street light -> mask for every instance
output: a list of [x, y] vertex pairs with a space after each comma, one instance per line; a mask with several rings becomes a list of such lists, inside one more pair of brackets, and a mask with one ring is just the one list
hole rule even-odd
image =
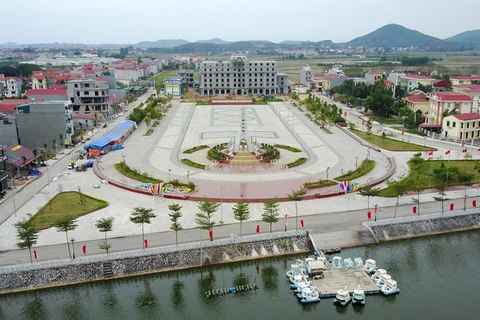
[[374, 221], [378, 220], [377, 219], [377, 216], [378, 206], [376, 203], [374, 206]]
[[223, 188], [226, 186], [222, 186], [221, 189], [221, 207], [220, 205], [221, 209], [221, 219], [219, 223], [222, 224], [223, 224]]
[[285, 212], [284, 217], [285, 217], [284, 222], [285, 233], [287, 231], [288, 221], [288, 212]]
[[73, 238], [70, 239], [70, 240], [72, 243], [72, 258], [75, 259], [75, 254], [74, 243], [75, 239]]
[[170, 176], [171, 169], [168, 169], [169, 175], [169, 183], [171, 180], [171, 174]]
[[190, 183], [189, 178], [190, 170], [187, 170], [187, 182]]

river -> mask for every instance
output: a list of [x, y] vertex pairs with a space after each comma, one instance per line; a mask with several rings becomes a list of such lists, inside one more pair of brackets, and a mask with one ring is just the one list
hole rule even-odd
[[[476, 319], [480, 313], [479, 295], [480, 245], [480, 230], [412, 239], [342, 250], [341, 257], [375, 258], [378, 266], [386, 269], [398, 283], [401, 290], [399, 295], [387, 297], [381, 295], [367, 296], [365, 307], [335, 307], [332, 299], [322, 299], [319, 304], [301, 305], [293, 295], [284, 273], [296, 257], [267, 259], [137, 277], [41, 290], [0, 296], [0, 319], [198, 319], [298, 319], [302, 317], [313, 319], [351, 319], [361, 317], [367, 319]], [[259, 290], [231, 295], [209, 298], [204, 297], [204, 291], [254, 282], [259, 286]]]

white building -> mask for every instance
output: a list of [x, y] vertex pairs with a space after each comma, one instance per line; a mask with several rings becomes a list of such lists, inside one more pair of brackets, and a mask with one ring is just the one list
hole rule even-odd
[[467, 140], [471, 139], [475, 140], [480, 139], [480, 114], [474, 113], [466, 113], [464, 114], [457, 114], [448, 116], [443, 119], [442, 128], [442, 133], [445, 138], [450, 138], [462, 140]]
[[21, 96], [22, 91], [22, 80], [18, 78], [14, 77], [6, 77], [4, 81], [3, 91], [2, 93], [4, 97], [8, 97], [8, 98]]
[[313, 80], [313, 72], [309, 66], [308, 64], [307, 66], [303, 67], [300, 72], [300, 83], [304, 86], [309, 86], [310, 84]]

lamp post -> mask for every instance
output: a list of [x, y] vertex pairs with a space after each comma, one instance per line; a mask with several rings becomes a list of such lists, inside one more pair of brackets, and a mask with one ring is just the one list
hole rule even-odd
[[374, 221], [378, 220], [377, 219], [377, 216], [378, 206], [376, 203], [374, 206]]
[[191, 183], [190, 182], [189, 178], [190, 170], [187, 170], [187, 183]]
[[223, 224], [223, 188], [226, 186], [222, 186], [221, 189], [221, 207], [220, 205], [221, 211], [221, 219], [219, 223], [222, 224]]
[[72, 258], [75, 259], [75, 254], [74, 243], [75, 239], [73, 238], [70, 239], [70, 240], [72, 243]]
[[168, 174], [169, 172], [168, 178], [169, 176], [169, 183], [171, 180], [171, 174], [170, 176], [171, 169], [168, 169]]
[[286, 210], [284, 216], [285, 217], [284, 220], [284, 226], [285, 232], [287, 231], [288, 221], [288, 213]]

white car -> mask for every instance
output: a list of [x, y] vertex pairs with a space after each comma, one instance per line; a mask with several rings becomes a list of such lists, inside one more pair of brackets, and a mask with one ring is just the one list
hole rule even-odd
[[72, 170], [76, 169], [77, 165], [76, 163], [70, 163], [67, 167], [68, 170]]
[[122, 112], [121, 112], [117, 115], [122, 116], [125, 114]]

